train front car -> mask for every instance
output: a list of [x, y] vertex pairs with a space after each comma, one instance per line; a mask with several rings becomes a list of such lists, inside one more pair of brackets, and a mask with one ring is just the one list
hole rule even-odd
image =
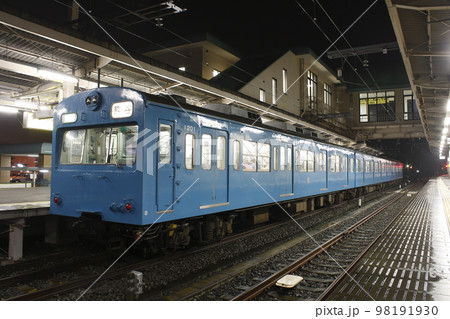
[[104, 221], [137, 225], [142, 225], [142, 170], [138, 170], [139, 160], [137, 155], [139, 131], [144, 126], [146, 101], [143, 95], [133, 90], [122, 88], [101, 88], [78, 93], [62, 101], [55, 109], [54, 122], [51, 198], [51, 214], [75, 217], [86, 217]]

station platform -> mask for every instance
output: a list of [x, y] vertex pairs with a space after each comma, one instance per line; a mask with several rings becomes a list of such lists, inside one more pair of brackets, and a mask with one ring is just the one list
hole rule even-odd
[[430, 179], [405, 210], [393, 224], [355, 266], [342, 282], [338, 285], [326, 300], [353, 301], [367, 300], [386, 301], [450, 301], [450, 181], [446, 175], [436, 178]]
[[22, 258], [23, 252], [23, 229], [25, 226], [25, 218], [50, 215], [49, 209], [50, 205], [50, 187], [38, 187], [36, 188], [0, 188], [0, 223], [8, 226], [9, 230], [8, 260], [15, 261]]

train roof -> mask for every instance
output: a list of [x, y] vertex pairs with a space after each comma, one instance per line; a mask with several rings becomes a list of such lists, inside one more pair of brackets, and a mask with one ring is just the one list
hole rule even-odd
[[[241, 116], [239, 116], [239, 113], [243, 114], [244, 112], [251, 113], [250, 111], [242, 109], [242, 112], [238, 112], [232, 113], [231, 109], [232, 107], [239, 108], [235, 106], [224, 104], [211, 104], [201, 107], [187, 103], [183, 97], [170, 95], [154, 95], [142, 92], [141, 93], [145, 96], [148, 101], [150, 101], [167, 105], [178, 108], [225, 119], [247, 125], [269, 130], [310, 140], [320, 143], [353, 151], [363, 154], [380, 158], [395, 162], [400, 162], [383, 156], [366, 153], [362, 151], [351, 148], [345, 146], [337, 145], [324, 141], [317, 137], [293, 130], [287, 130], [274, 126], [265, 124], [261, 122], [261, 119], [254, 121], [258, 119]], [[257, 117], [260, 115], [254, 113]], [[292, 127], [296, 128], [293, 124]]]

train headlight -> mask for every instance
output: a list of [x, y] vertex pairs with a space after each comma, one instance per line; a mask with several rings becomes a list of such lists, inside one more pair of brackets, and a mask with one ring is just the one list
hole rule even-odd
[[119, 102], [112, 104], [111, 109], [111, 117], [114, 118], [127, 118], [132, 116], [133, 112], [133, 102], [131, 101], [121, 101], [123, 102]]
[[61, 122], [64, 124], [71, 123], [75, 123], [77, 120], [77, 113], [65, 113], [61, 115]]

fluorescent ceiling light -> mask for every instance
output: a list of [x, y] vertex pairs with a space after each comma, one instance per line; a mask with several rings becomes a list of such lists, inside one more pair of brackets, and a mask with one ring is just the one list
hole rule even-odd
[[14, 106], [18, 108], [21, 108], [34, 110], [38, 109], [38, 105], [34, 103], [26, 101], [19, 100], [15, 100], [14, 102]]
[[18, 109], [17, 109], [13, 107], [5, 106], [1, 106], [0, 104], [0, 112], [7, 113], [9, 113], [14, 114], [18, 112]]
[[79, 81], [76, 77], [62, 73], [62, 72], [51, 71], [51, 70], [38, 69], [38, 73], [41, 78], [59, 82], [65, 82], [76, 83]]

